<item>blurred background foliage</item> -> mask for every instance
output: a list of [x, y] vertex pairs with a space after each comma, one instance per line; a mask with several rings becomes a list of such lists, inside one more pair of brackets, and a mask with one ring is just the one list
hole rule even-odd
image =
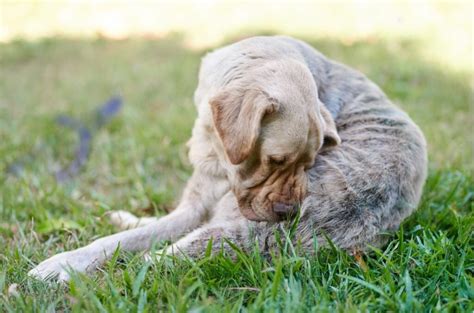
[[[156, 1], [23, 1], [1, 0], [0, 5], [0, 173], [6, 186], [13, 178], [5, 174], [11, 165], [20, 160], [25, 164], [22, 174], [32, 182], [48, 186], [51, 174], [73, 158], [76, 134], [57, 125], [54, 120], [59, 113], [86, 120], [98, 105], [115, 93], [123, 96], [125, 103], [121, 116], [94, 137], [94, 146], [89, 163], [75, 188], [115, 202], [131, 201], [136, 208], [148, 202], [167, 203], [179, 196], [179, 191], [190, 170], [183, 144], [189, 136], [195, 114], [192, 101], [200, 59], [207, 51], [247, 36], [262, 34], [288, 34], [307, 41], [329, 57], [359, 69], [376, 83], [419, 124], [426, 136], [429, 146], [430, 168], [461, 171], [469, 175], [473, 170], [474, 128], [473, 99], [473, 4], [468, 1]], [[130, 194], [130, 183], [137, 187], [137, 202]]]
[[[147, 97], [158, 97], [163, 105], [167, 106], [180, 97], [189, 100], [196, 82], [198, 59], [205, 51], [231, 41], [255, 34], [286, 34], [305, 39], [332, 58], [347, 63], [365, 73], [385, 90], [391, 98], [409, 112], [425, 131], [430, 145], [431, 165], [437, 167], [460, 167], [473, 170], [474, 122], [472, 107], [473, 85], [473, 7], [471, 1], [208, 1], [4, 1], [0, 2], [0, 32], [2, 73], [0, 112], [11, 123], [28, 114], [39, 114], [53, 110], [83, 110], [65, 100], [72, 100], [70, 94], [86, 90], [91, 106], [108, 95], [106, 91], [122, 93], [147, 89], [136, 95], [146, 102]], [[166, 78], [152, 74], [159, 69], [158, 63], [168, 62], [173, 73], [167, 77], [174, 88], [166, 89], [159, 87], [159, 81]], [[29, 96], [35, 97], [34, 111], [24, 97]], [[141, 79], [140, 87], [130, 83], [127, 79]], [[102, 78], [98, 86], [93, 77], [99, 71]], [[21, 88], [27, 88], [32, 94], [24, 94]], [[149, 77], [143, 73], [142, 69], [150, 70]], [[41, 83], [30, 81], [41, 77]], [[172, 75], [191, 76], [183, 79]], [[91, 75], [89, 79], [78, 76]], [[90, 97], [97, 92], [97, 98]], [[68, 75], [77, 77], [71, 80]]]
[[5, 42], [19, 37], [30, 39], [59, 35], [71, 37], [104, 37], [112, 39], [121, 39], [133, 36], [152, 38], [159, 38], [172, 33], [183, 34], [187, 46], [196, 48], [213, 47], [237, 32], [244, 33], [266, 30], [272, 32], [310, 37], [339, 39], [345, 45], [362, 39], [369, 40], [380, 38], [400, 39], [415, 38], [420, 42], [420, 57], [459, 70], [472, 70], [465, 67], [472, 64], [472, 1], [441, 1], [431, 0], [404, 1], [397, 0], [365, 1], [356, 0], [338, 1], [274, 1], [265, 0], [245, 1], [238, 0], [170, 1], [122, 1], [118, 0], [74, 1], [59, 0], [53, 1], [31, 1], [1, 0], [0, 40]]

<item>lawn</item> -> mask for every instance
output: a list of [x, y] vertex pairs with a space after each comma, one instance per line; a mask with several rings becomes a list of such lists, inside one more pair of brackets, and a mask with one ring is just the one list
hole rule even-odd
[[[38, 262], [56, 253], [80, 247], [97, 238], [114, 232], [104, 215], [111, 209], [125, 209], [140, 215], [162, 215], [174, 205], [191, 171], [184, 144], [189, 137], [196, 113], [192, 101], [200, 58], [206, 52], [186, 46], [178, 35], [159, 39], [131, 38], [125, 40], [48, 38], [36, 41], [13, 41], [0, 45], [0, 312], [95, 311], [133, 312], [156, 311], [251, 311], [319, 311], [323, 312], [388, 311], [457, 311], [472, 312], [474, 300], [473, 204], [474, 190], [472, 87], [470, 72], [452, 69], [427, 61], [421, 54], [422, 40], [369, 38], [349, 42], [326, 38], [306, 39], [326, 55], [361, 70], [375, 82], [421, 126], [429, 144], [430, 170], [423, 197], [417, 212], [408, 219], [383, 249], [376, 249], [358, 261], [337, 248], [321, 249], [315, 256], [307, 256], [296, 247], [282, 247], [282, 255], [266, 261], [256, 253], [242, 254], [235, 260], [219, 255], [198, 260], [167, 259], [158, 264], [146, 264], [140, 256], [119, 253], [93, 277], [77, 276], [66, 286], [42, 283], [26, 277], [26, 273]], [[105, 126], [93, 132], [92, 150], [85, 168], [75, 178], [63, 183], [57, 183], [54, 173], [73, 159], [77, 140], [75, 132], [56, 123], [57, 115], [65, 114], [91, 125], [95, 124], [94, 110], [112, 95], [120, 95], [125, 103], [118, 115]]]

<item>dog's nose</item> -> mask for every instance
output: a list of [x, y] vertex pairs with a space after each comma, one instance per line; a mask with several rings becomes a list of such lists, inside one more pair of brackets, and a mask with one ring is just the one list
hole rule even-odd
[[276, 203], [273, 206], [273, 212], [276, 214], [281, 217], [285, 217], [294, 215], [296, 213], [298, 209], [298, 205], [294, 204]]

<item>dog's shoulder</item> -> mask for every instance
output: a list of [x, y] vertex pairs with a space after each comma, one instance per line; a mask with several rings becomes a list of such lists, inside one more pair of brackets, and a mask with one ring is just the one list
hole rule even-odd
[[218, 138], [214, 133], [213, 126], [208, 122], [204, 121], [201, 117], [197, 117], [192, 131], [192, 135], [187, 144], [189, 150], [188, 155], [190, 161], [193, 167], [200, 172], [207, 175], [214, 176], [226, 177], [227, 173], [223, 165], [225, 163], [218, 154], [217, 150], [220, 145]]

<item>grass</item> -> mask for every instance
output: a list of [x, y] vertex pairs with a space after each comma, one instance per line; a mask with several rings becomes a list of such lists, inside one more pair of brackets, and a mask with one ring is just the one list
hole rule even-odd
[[[387, 41], [375, 38], [347, 43], [328, 39], [309, 39], [311, 43], [327, 55], [361, 70], [382, 87], [391, 98], [410, 114], [423, 130], [429, 143], [430, 170], [422, 201], [417, 212], [405, 222], [386, 247], [374, 251], [359, 262], [339, 249], [322, 249], [316, 256], [307, 256], [296, 247], [282, 247], [282, 255], [271, 260], [263, 260], [256, 251], [248, 255], [240, 253], [235, 262], [223, 255], [196, 260], [167, 260], [157, 264], [145, 264], [139, 256], [118, 253], [96, 276], [76, 276], [67, 287], [35, 281], [26, 276], [27, 271], [36, 263], [58, 252], [80, 247], [94, 239], [115, 232], [103, 216], [110, 209], [126, 209], [140, 215], [165, 213], [175, 202], [191, 170], [186, 160], [185, 142], [190, 135], [195, 112], [191, 102], [200, 58], [204, 52], [188, 49], [176, 35], [159, 40], [131, 39], [123, 40], [50, 38], [34, 42], [16, 41], [0, 45], [0, 248], [0, 311], [14, 312], [47, 311], [178, 311], [251, 311], [319, 311], [323, 312], [388, 311], [458, 311], [471, 312], [474, 308], [473, 198], [474, 192], [473, 136], [468, 127], [474, 125], [469, 71], [450, 70], [424, 60], [419, 52], [423, 40], [399, 39]], [[93, 110], [113, 94], [121, 94], [126, 102], [120, 115], [104, 128], [94, 133], [93, 148], [88, 164], [80, 175], [66, 184], [56, 184], [53, 173], [72, 158], [76, 142], [75, 133], [54, 123], [57, 114], [67, 114], [91, 124]], [[7, 172], [8, 167], [23, 159], [23, 170], [16, 175]]]

